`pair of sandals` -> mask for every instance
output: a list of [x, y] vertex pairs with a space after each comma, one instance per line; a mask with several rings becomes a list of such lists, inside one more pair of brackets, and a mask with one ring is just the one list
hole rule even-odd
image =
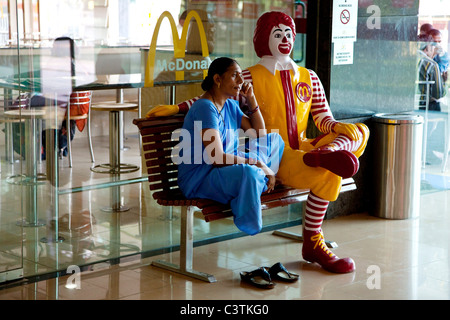
[[299, 275], [288, 271], [280, 262], [276, 262], [272, 267], [261, 267], [255, 270], [248, 272], [241, 272], [240, 274], [241, 280], [254, 286], [259, 288], [266, 289], [270, 289], [274, 288], [275, 284], [272, 280], [276, 280], [289, 283], [297, 281], [299, 279]]

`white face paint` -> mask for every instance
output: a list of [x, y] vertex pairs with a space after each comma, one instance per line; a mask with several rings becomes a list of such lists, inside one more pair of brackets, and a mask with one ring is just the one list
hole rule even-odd
[[289, 56], [292, 50], [294, 41], [293, 34], [291, 28], [283, 24], [278, 25], [280, 26], [276, 26], [272, 29], [269, 40], [269, 48], [272, 54], [277, 60], [284, 59]]

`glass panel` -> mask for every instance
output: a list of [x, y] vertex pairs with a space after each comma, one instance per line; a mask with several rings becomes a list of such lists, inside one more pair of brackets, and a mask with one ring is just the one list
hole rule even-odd
[[[443, 81], [448, 71], [448, 64], [443, 63], [447, 58], [449, 50], [449, 31], [450, 11], [447, 1], [428, 1], [408, 0], [400, 1], [380, 0], [378, 1], [359, 1], [358, 12], [357, 41], [352, 43], [353, 59], [349, 64], [332, 64], [331, 69], [330, 105], [336, 119], [350, 119], [379, 112], [387, 113], [411, 112], [425, 117], [422, 156], [421, 189], [422, 193], [448, 190], [450, 185], [448, 160], [449, 150], [449, 107], [448, 81]], [[427, 41], [417, 41], [423, 25], [428, 23], [440, 31], [440, 49], [439, 57], [427, 49]], [[438, 68], [432, 61], [440, 59], [442, 64], [440, 72], [444, 77], [433, 77], [438, 80], [428, 84], [428, 95], [426, 82]], [[428, 46], [437, 48], [438, 39], [428, 41]], [[434, 87], [438, 82], [444, 85], [437, 89]], [[334, 43], [332, 55], [336, 50], [336, 43]], [[425, 51], [431, 53], [428, 57]]]
[[15, 19], [16, 13], [15, 9], [11, 8], [12, 12], [8, 11], [8, 1], [0, 1], [0, 105], [0, 136], [0, 159], [1, 163], [0, 174], [1, 178], [0, 183], [0, 283], [23, 277], [23, 253], [22, 240], [24, 221], [24, 214], [23, 200], [30, 190], [29, 183], [24, 174], [23, 162], [22, 160], [25, 155], [25, 149], [22, 142], [25, 128], [19, 116], [21, 109], [28, 107], [28, 101], [25, 97], [20, 100], [16, 98], [23, 93], [13, 86], [8, 85], [10, 80], [19, 73], [19, 51], [17, 47], [8, 47], [9, 44], [18, 42], [17, 24]]
[[330, 103], [334, 116], [338, 119], [342, 119], [370, 115], [375, 112], [397, 112], [413, 110], [414, 100], [414, 91], [415, 67], [416, 59], [414, 46], [416, 38], [418, 1], [411, 0], [401, 1], [380, 0], [372, 3], [368, 1], [359, 2], [357, 22], [357, 41], [349, 43], [347, 51], [353, 50], [351, 62], [347, 64], [338, 64], [334, 62], [334, 57], [339, 53], [338, 46], [342, 48], [342, 43], [334, 42], [331, 60]]
[[[0, 250], [0, 273], [13, 268], [22, 268], [26, 277], [67, 269], [71, 264], [80, 266], [142, 252], [155, 252], [178, 244], [177, 210], [170, 212], [155, 204], [147, 184], [145, 160], [141, 160], [139, 135], [131, 120], [145, 115], [150, 106], [184, 101], [200, 94], [200, 81], [211, 60], [219, 56], [235, 57], [244, 68], [256, 64], [259, 59], [254, 52], [252, 38], [257, 18], [265, 11], [274, 10], [283, 11], [300, 19], [305, 19], [306, 2], [287, 0], [227, 1], [177, 0], [166, 1], [130, 0], [0, 0], [2, 10], [0, 20], [0, 79], [4, 111], [15, 110], [14, 122], [2, 116], [4, 143], [0, 144], [1, 155]], [[213, 226], [196, 218], [199, 241], [219, 236], [225, 236], [238, 232], [232, 222], [224, 221]], [[266, 215], [265, 226], [298, 221], [302, 211], [293, 207], [289, 210], [272, 210]], [[185, 27], [187, 46], [174, 46], [173, 39], [180, 39], [187, 16], [182, 13], [196, 10], [205, 30], [206, 44], [197, 30], [200, 24], [193, 18]], [[154, 87], [143, 87], [150, 46], [155, 49]], [[74, 96], [88, 90], [91, 106], [87, 119], [73, 120], [82, 105]], [[300, 64], [304, 63], [305, 37], [304, 33], [297, 41], [294, 57]], [[155, 46], [150, 45], [158, 20], [166, 10], [176, 25], [172, 30], [168, 17], [161, 22]], [[178, 48], [185, 56], [178, 62], [175, 52]], [[89, 146], [89, 136], [93, 147], [92, 155]], [[183, 71], [182, 78], [174, 71]], [[68, 153], [69, 141], [73, 151]], [[204, 55], [205, 45], [209, 53]], [[124, 109], [116, 111], [118, 105]]]
[[450, 121], [450, 115], [449, 111], [450, 99], [448, 80], [449, 58], [449, 50], [450, 8], [442, 3], [421, 1], [419, 8], [419, 17], [418, 28], [419, 38], [416, 46], [418, 63], [417, 70], [415, 105], [415, 112], [424, 117], [424, 138], [422, 156], [422, 176], [421, 189], [423, 193], [437, 192], [450, 189], [450, 177], [448, 159], [450, 148], [450, 133], [449, 129]]

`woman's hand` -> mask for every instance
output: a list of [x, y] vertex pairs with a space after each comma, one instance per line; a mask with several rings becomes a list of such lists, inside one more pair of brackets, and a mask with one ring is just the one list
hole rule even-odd
[[[260, 111], [257, 100], [254, 94], [254, 90], [252, 84], [249, 82], [244, 82], [241, 87], [240, 93], [247, 101], [248, 112], [246, 116], [242, 118], [241, 127], [249, 136], [253, 138], [266, 135], [267, 133], [264, 120]], [[252, 134], [256, 132], [256, 135]], [[253, 129], [255, 130], [248, 130]]]
[[244, 82], [241, 87], [241, 91], [240, 92], [247, 100], [251, 100], [252, 98], [256, 100], [254, 96], [254, 93], [252, 84], [249, 82]]
[[275, 185], [276, 181], [276, 178], [274, 174], [270, 174], [272, 175], [267, 175], [265, 176], [269, 179], [267, 183], [267, 192], [269, 192], [269, 193], [274, 190]]
[[256, 166], [262, 169], [268, 179], [267, 186], [267, 192], [269, 192], [273, 191], [276, 183], [276, 179], [275, 174], [267, 165], [262, 162], [258, 160], [256, 164]]

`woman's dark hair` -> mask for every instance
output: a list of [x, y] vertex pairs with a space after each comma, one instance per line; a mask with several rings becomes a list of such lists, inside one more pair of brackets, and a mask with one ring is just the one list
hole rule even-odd
[[238, 64], [236, 60], [226, 57], [221, 57], [214, 60], [213, 60], [209, 67], [207, 76], [203, 81], [201, 85], [201, 87], [204, 91], [208, 91], [212, 88], [214, 84], [214, 80], [213, 78], [215, 74], [219, 74], [220, 76], [224, 74], [233, 63]]

